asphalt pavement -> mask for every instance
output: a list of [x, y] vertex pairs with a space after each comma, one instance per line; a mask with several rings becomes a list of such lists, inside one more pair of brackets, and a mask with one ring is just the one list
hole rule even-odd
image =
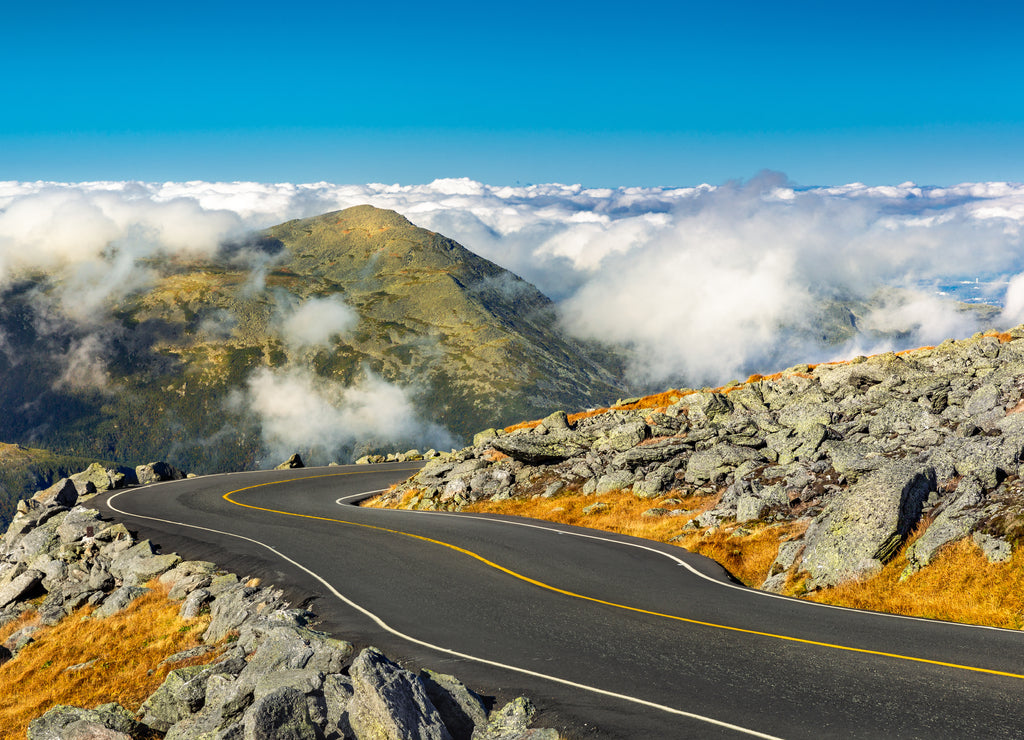
[[669, 545], [545, 522], [476, 515], [367, 509], [350, 503], [415, 472], [415, 465], [392, 464], [241, 473], [197, 478], [114, 492], [92, 503], [164, 549], [283, 586], [295, 603], [312, 608], [322, 620], [317, 627], [360, 645], [374, 644], [400, 662], [450, 673], [499, 703], [525, 693], [542, 709], [537, 724], [558, 728], [569, 738], [849, 737], [854, 738], [1024, 737], [1024, 633], [836, 608], [758, 592], [738, 585], [715, 562]]

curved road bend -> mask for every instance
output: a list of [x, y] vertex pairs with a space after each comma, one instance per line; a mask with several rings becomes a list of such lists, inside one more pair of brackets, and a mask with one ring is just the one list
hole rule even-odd
[[93, 500], [96, 507], [119, 518], [167, 550], [286, 585], [295, 603], [314, 601], [322, 628], [359, 644], [376, 644], [395, 658], [457, 675], [477, 690], [504, 699], [527, 693], [543, 711], [539, 723], [560, 728], [573, 738], [849, 737], [882, 738], [1020, 737], [1024, 731], [1024, 633], [898, 617], [810, 604], [737, 587], [715, 562], [668, 545], [543, 522], [474, 515], [363, 509], [345, 503], [410, 475], [415, 466], [396, 464], [244, 473], [204, 477], [117, 492]]

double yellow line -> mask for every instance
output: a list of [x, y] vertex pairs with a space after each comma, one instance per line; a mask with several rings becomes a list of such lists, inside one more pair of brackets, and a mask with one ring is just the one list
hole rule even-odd
[[234, 505], [264, 512], [358, 527], [403, 536], [448, 548], [481, 562], [487, 566], [542, 589], [570, 597], [628, 611], [705, 627], [781, 640], [795, 643], [914, 662], [980, 673], [1019, 679], [1024, 679], [1024, 675], [1013, 673], [861, 648], [846, 646], [707, 622], [648, 610], [584, 595], [556, 587], [512, 570], [488, 559], [477, 553], [447, 542], [416, 534], [374, 525], [347, 521], [333, 518], [285, 511], [242, 503], [231, 498], [235, 494], [258, 488], [306, 481], [321, 478], [365, 474], [360, 471], [311, 476], [283, 481], [276, 481], [252, 485], [228, 492], [222, 498]]

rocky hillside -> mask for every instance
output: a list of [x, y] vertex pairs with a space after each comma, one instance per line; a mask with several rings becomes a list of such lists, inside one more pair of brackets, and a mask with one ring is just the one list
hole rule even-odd
[[[0, 443], [0, 526], [6, 526], [14, 515], [18, 501], [37, 491], [48, 487], [61, 478], [66, 477], [89, 466], [94, 460], [68, 455], [58, 455], [46, 450], [28, 448], [18, 445]], [[105, 463], [106, 467], [116, 467], [111, 463]]]
[[[102, 519], [97, 511], [76, 505], [80, 491], [96, 490], [83, 482], [88, 472], [75, 481], [66, 479], [26, 501], [0, 542], [0, 629], [17, 619], [25, 623], [0, 646], [0, 671], [11, 668], [45, 646], [48, 628], [68, 619], [104, 620], [120, 614], [153, 590], [166, 589], [169, 599], [180, 603], [181, 631], [188, 631], [202, 614], [206, 628], [199, 646], [168, 657], [162, 665], [180, 664], [138, 708], [109, 703], [96, 707], [55, 706], [28, 725], [29, 740], [92, 738], [123, 740], [159, 737], [186, 740], [202, 737], [374, 739], [412, 737], [440, 740], [558, 740], [556, 730], [528, 729], [536, 710], [524, 696], [496, 709], [453, 676], [430, 671], [411, 672], [370, 646], [358, 652], [352, 644], [312, 629], [313, 613], [288, 606], [280, 589], [221, 571], [211, 562], [185, 561], [175, 553], [162, 554], [149, 540], [137, 541], [123, 524]], [[109, 683], [114, 683], [99, 655], [74, 666], [45, 665], [46, 670], [79, 676], [87, 683], [96, 671]], [[32, 699], [8, 691], [0, 705]]]
[[[579, 496], [622, 489], [657, 503], [645, 515], [679, 520], [678, 536], [725, 527], [780, 527], [788, 536], [760, 587], [779, 592], [805, 591], [872, 576], [897, 554], [913, 532], [918, 536], [906, 555], [905, 577], [928, 566], [940, 547], [970, 537], [994, 561], [1009, 559], [1024, 534], [1024, 326], [1006, 333], [983, 335], [908, 352], [857, 358], [845, 363], [795, 367], [768, 377], [758, 376], [717, 389], [671, 391], [614, 408], [572, 415], [557, 411], [538, 423], [480, 433], [472, 445], [446, 460], [433, 461], [409, 481], [388, 494], [384, 503], [422, 509], [457, 510], [476, 501], [516, 498]], [[682, 509], [682, 499], [698, 504]]]
[[[417, 227], [396, 213], [363, 206], [284, 224], [222, 249], [214, 258], [151, 257], [133, 273], [141, 283], [119, 286], [111, 300], [81, 316], [93, 286], [70, 288], [52, 275], [35, 274], [0, 289], [0, 440], [134, 464], [159, 457], [199, 473], [253, 468], [268, 454], [266, 414], [298, 402], [284, 399], [277, 385], [254, 390], [251, 383], [264, 370], [283, 383], [298, 377], [329, 400], [343, 397], [347, 388], [371, 376], [383, 379], [409, 400], [423, 422], [440, 424], [459, 439], [484, 425], [541, 414], [547, 407], [580, 406], [624, 394], [617, 358], [596, 347], [572, 340], [558, 330], [551, 302], [529, 284], [441, 235]], [[300, 453], [313, 463], [343, 462], [365, 452], [417, 446], [421, 439], [399, 440], [380, 431], [417, 433], [389, 420], [389, 409], [371, 401], [352, 404], [343, 426], [364, 425], [346, 441], [329, 444], [322, 433]], [[308, 420], [327, 407], [327, 401], [312, 402]]]

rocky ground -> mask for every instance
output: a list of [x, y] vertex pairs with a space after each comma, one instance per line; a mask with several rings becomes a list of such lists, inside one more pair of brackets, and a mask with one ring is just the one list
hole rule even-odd
[[[311, 629], [312, 613], [289, 607], [276, 587], [255, 585], [208, 562], [184, 561], [176, 554], [161, 554], [148, 540], [136, 541], [123, 524], [102, 519], [97, 511], [76, 505], [79, 496], [125, 483], [125, 472], [94, 466], [81, 475], [66, 479], [19, 505], [19, 513], [0, 541], [0, 626], [31, 610], [39, 612], [38, 624], [17, 630], [0, 648], [0, 665], [15, 659], [42, 625], [53, 625], [85, 605], [93, 607], [91, 619], [101, 619], [121, 611], [159, 582], [180, 605], [183, 620], [208, 612], [211, 622], [195, 655], [220, 649], [216, 662], [175, 669], [135, 714], [114, 703], [88, 709], [57, 705], [29, 726], [29, 740], [165, 738], [173, 740], [271, 740], [296, 740], [433, 738], [437, 740], [558, 740], [555, 730], [528, 728], [536, 711], [525, 697], [490, 711], [485, 701], [452, 676], [426, 670], [415, 673], [400, 667], [373, 647], [356, 652], [352, 644]], [[158, 462], [132, 472], [141, 481], [180, 478], [182, 473]], [[192, 654], [172, 657], [170, 662], [196, 657]]]
[[[653, 502], [647, 516], [680, 517], [680, 534], [724, 526], [790, 523], [805, 525], [783, 529], [801, 534], [782, 544], [762, 588], [774, 591], [812, 590], [875, 574], [899, 551], [915, 528], [927, 528], [909, 550], [906, 576], [927, 566], [941, 546], [971, 536], [993, 562], [1008, 559], [1024, 531], [1024, 482], [1021, 469], [1024, 439], [1024, 325], [1004, 334], [988, 334], [903, 353], [891, 353], [839, 363], [796, 367], [769, 377], [758, 376], [717, 389], [671, 391], [648, 399], [632, 399], [608, 410], [572, 415], [557, 411], [538, 424], [479, 433], [470, 447], [431, 462], [413, 478], [385, 495], [383, 504], [419, 509], [458, 510], [476, 501], [589, 494], [625, 489]], [[698, 508], [681, 509], [681, 499], [702, 501]]]

